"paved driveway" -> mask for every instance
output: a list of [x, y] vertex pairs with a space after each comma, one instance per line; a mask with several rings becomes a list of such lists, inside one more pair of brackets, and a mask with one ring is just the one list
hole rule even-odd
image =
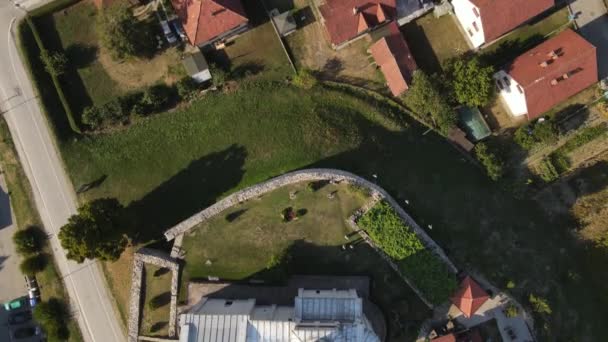
[[598, 69], [600, 79], [608, 77], [608, 15], [606, 15], [606, 7], [603, 0], [576, 0], [571, 3], [571, 9], [576, 17], [576, 23], [579, 29], [579, 33], [594, 45], [596, 45], [598, 57]]

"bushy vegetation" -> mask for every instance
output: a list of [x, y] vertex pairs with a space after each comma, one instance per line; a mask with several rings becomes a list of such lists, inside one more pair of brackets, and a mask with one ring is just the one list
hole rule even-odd
[[383, 201], [375, 206], [359, 219], [358, 224], [365, 230], [384, 252], [397, 262], [401, 270], [432, 303], [439, 304], [447, 300], [457, 286], [455, 275], [449, 272], [446, 265], [435, 255], [427, 250], [414, 231], [408, 227], [387, 202]]
[[550, 315], [552, 312], [552, 310], [547, 301], [547, 300], [539, 296], [533, 295], [535, 294], [530, 294], [528, 300], [534, 312], [541, 315]]
[[190, 77], [185, 77], [176, 83], [176, 89], [178, 97], [184, 100], [191, 100], [195, 98], [199, 89], [199, 85]]
[[477, 56], [470, 58], [465, 58], [459, 57], [451, 60], [446, 63], [445, 69], [451, 85], [452, 90], [457, 101], [462, 104], [473, 107], [483, 106], [487, 105], [494, 95], [495, 89], [493, 80], [494, 68], [491, 66], [484, 65], [479, 57]]
[[50, 52], [46, 49], [42, 49], [40, 57], [44, 65], [46, 71], [53, 77], [57, 77], [63, 74], [68, 63], [67, 57], [63, 53], [59, 52]]
[[509, 304], [508, 304], [504, 310], [504, 313], [506, 317], [511, 318], [518, 316], [519, 312], [519, 310], [517, 306], [511, 303]]
[[42, 251], [43, 248], [47, 239], [45, 232], [41, 228], [37, 226], [29, 226], [24, 229], [18, 230], [13, 236], [13, 241], [15, 245], [17, 252], [23, 255], [29, 255], [36, 254]]
[[69, 313], [67, 308], [63, 302], [56, 298], [50, 298], [49, 300], [38, 304], [33, 310], [33, 316], [35, 319], [42, 327], [46, 333], [49, 341], [66, 341], [69, 336], [69, 331], [67, 326], [69, 319]]
[[548, 144], [555, 143], [558, 139], [558, 131], [556, 126], [550, 121], [538, 122], [537, 122], [519, 127], [515, 132], [514, 137], [514, 141], [524, 149], [529, 150], [540, 144]]
[[488, 176], [495, 181], [499, 180], [503, 175], [504, 163], [497, 157], [495, 153], [491, 152], [488, 147], [485, 143], [480, 143], [475, 146], [475, 155], [484, 167]]
[[[132, 116], [145, 116], [162, 111], [175, 98], [176, 90], [163, 84], [159, 84], [150, 87], [140, 92], [133, 92], [118, 98], [112, 100], [100, 106], [92, 106], [85, 109], [82, 116], [82, 122], [93, 130], [97, 130], [107, 128], [115, 125], [128, 123]], [[186, 91], [182, 89], [182, 92]]]
[[438, 83], [437, 76], [430, 76], [420, 70], [416, 70], [413, 75], [412, 87], [404, 94], [404, 100], [408, 107], [416, 113], [425, 122], [436, 128], [445, 135], [456, 123], [457, 119], [456, 113], [450, 104], [448, 98], [442, 88]]
[[315, 86], [318, 82], [316, 78], [312, 73], [312, 72], [306, 69], [302, 69], [298, 71], [298, 72], [294, 77], [292, 83], [293, 81], [293, 84], [304, 89], [310, 89]]
[[125, 213], [124, 208], [116, 199], [105, 198], [92, 201], [80, 207], [77, 214], [70, 217], [67, 224], [61, 227], [60, 231], [58, 236], [62, 246], [67, 252], [67, 258], [75, 261], [81, 263], [88, 259], [97, 259], [107, 261], [114, 261], [118, 259], [125, 248], [127, 243], [126, 235], [129, 228]]
[[48, 256], [45, 254], [37, 254], [35, 255], [29, 256], [21, 262], [20, 267], [21, 272], [26, 275], [33, 275], [44, 270], [48, 264]]

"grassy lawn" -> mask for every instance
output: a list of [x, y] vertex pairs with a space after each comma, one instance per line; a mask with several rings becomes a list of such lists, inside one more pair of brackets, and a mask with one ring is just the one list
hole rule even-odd
[[[15, 223], [21, 229], [31, 225], [41, 225], [40, 219], [34, 205], [34, 201], [30, 186], [18, 158], [7, 124], [5, 120], [0, 120], [0, 161], [10, 196], [10, 201], [15, 217]], [[44, 271], [37, 274], [36, 276], [41, 292], [42, 300], [47, 300], [50, 298], [57, 298], [67, 302], [68, 299], [62, 279], [58, 275], [54, 262], [51, 261]], [[68, 325], [69, 333], [69, 337], [68, 342], [80, 342], [82, 339], [79, 328], [75, 320], [71, 320]], [[49, 254], [53, 252], [47, 247], [45, 252]]]
[[467, 52], [469, 48], [457, 25], [455, 18], [449, 15], [444, 16], [440, 18], [436, 18], [430, 13], [418, 19], [403, 26], [402, 30], [414, 57], [419, 67], [427, 72], [432, 73], [441, 71], [441, 64], [446, 60], [457, 56]]
[[[342, 251], [341, 246], [346, 243], [344, 236], [353, 232], [344, 221], [367, 201], [367, 195], [346, 185], [328, 185], [314, 192], [308, 190], [306, 182], [284, 187], [265, 195], [259, 200], [252, 200], [232, 208], [196, 228], [183, 240], [186, 254], [183, 285], [190, 279], [218, 276], [223, 279], [238, 280], [252, 278], [270, 281], [285, 280], [290, 274], [333, 275], [368, 275], [373, 279], [372, 300], [382, 308], [387, 318], [393, 341], [415, 339], [416, 325], [410, 322], [424, 318], [428, 310], [412, 291], [371, 248], [361, 241], [352, 250]], [[293, 222], [282, 222], [281, 213], [288, 206], [297, 211], [305, 209], [306, 213]], [[410, 321], [402, 324], [410, 329], [400, 329], [394, 318]], [[288, 262], [275, 263], [285, 254], [289, 255]], [[290, 192], [296, 192], [296, 198], [291, 200], [289, 196]], [[358, 236], [352, 236], [350, 242], [361, 240]], [[336, 192], [334, 199], [329, 199], [328, 194]]]
[[566, 27], [569, 13], [567, 6], [543, 16], [530, 24], [519, 27], [504, 37], [494, 42], [482, 50], [482, 55], [488, 59], [493, 64], [497, 66], [501, 66], [526, 51], [537, 45], [546, 39], [548, 35], [553, 34]]
[[[187, 109], [153, 117], [118, 133], [90, 137], [77, 142], [63, 142], [62, 153], [69, 173], [76, 187], [105, 175], [106, 179], [99, 187], [81, 195], [83, 200], [103, 196], [116, 196], [140, 217], [142, 223], [136, 237], [143, 241], [160, 237], [162, 231], [229, 193], [287, 171], [310, 166], [338, 167], [368, 177], [376, 172], [380, 184], [401, 201], [408, 199], [410, 206], [406, 209], [413, 214], [422, 226], [433, 224], [431, 234], [460, 266], [480, 271], [501, 287], [511, 280], [517, 285], [512, 291], [518, 298], [525, 298], [532, 292], [548, 297], [554, 313], [549, 320], [550, 336], [599, 335], [606, 306], [593, 293], [605, 289], [605, 284], [593, 281], [602, 270], [592, 267], [587, 257], [593, 246], [582, 246], [570, 232], [577, 224], [569, 214], [546, 216], [535, 200], [516, 198], [486, 178], [479, 169], [469, 164], [442, 138], [433, 134], [421, 135], [425, 130], [414, 122], [407, 122], [407, 127], [395, 124], [384, 116], [392, 110], [358, 93], [351, 95], [327, 87], [306, 91], [281, 84], [272, 86], [249, 85], [230, 95], [211, 94]], [[574, 278], [568, 277], [573, 271], [579, 275]]]
[[140, 328], [140, 334], [147, 336], [167, 336], [168, 332], [169, 311], [171, 280], [172, 274], [170, 270], [164, 269], [151, 265], [145, 265], [144, 268], [145, 277], [143, 286], [145, 287], [143, 291], [144, 295], [142, 301], [142, 307], [143, 311]]

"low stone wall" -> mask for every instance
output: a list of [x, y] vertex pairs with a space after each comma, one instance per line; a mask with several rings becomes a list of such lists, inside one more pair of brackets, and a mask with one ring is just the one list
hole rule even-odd
[[163, 268], [169, 268], [172, 272], [171, 289], [170, 312], [168, 333], [169, 337], [175, 337], [176, 333], [177, 311], [177, 301], [179, 274], [179, 263], [173, 258], [161, 251], [146, 248], [142, 248], [134, 254], [134, 263], [132, 273], [132, 284], [130, 296], [128, 327], [128, 342], [137, 342], [139, 333], [141, 302], [141, 290], [143, 279], [144, 264], [151, 264]]
[[397, 213], [416, 234], [421, 240], [426, 248], [438, 255], [448, 266], [452, 272], [457, 273], [457, 268], [449, 259], [441, 248], [426, 233], [398, 204], [383, 188], [363, 178], [349, 172], [333, 169], [306, 169], [285, 174], [242, 190], [230, 195], [216, 203], [167, 230], [164, 234], [168, 241], [175, 239], [176, 237], [188, 232], [196, 226], [219, 214], [230, 207], [265, 194], [281, 187], [295, 183], [325, 180], [333, 182], [344, 182], [369, 189], [373, 197], [378, 199], [387, 201], [394, 209]]

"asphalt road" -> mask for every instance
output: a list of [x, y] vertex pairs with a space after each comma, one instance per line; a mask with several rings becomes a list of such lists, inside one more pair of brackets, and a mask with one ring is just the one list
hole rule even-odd
[[[51, 237], [50, 242], [60, 273], [63, 278], [71, 300], [72, 311], [80, 326], [85, 341], [106, 342], [126, 340], [126, 335], [112, 304], [112, 299], [98, 264], [93, 262], [79, 264], [67, 260], [56, 235], [62, 225], [66, 223], [69, 216], [76, 213], [76, 198], [50, 135], [49, 129], [38, 104], [15, 44], [16, 32], [16, 21], [24, 15], [23, 11], [15, 8], [9, 0], [0, 0], [0, 106], [7, 120], [20, 158], [33, 190], [35, 200], [45, 228]], [[46, 0], [27, 0], [29, 5], [36, 5], [35, 1]]]

